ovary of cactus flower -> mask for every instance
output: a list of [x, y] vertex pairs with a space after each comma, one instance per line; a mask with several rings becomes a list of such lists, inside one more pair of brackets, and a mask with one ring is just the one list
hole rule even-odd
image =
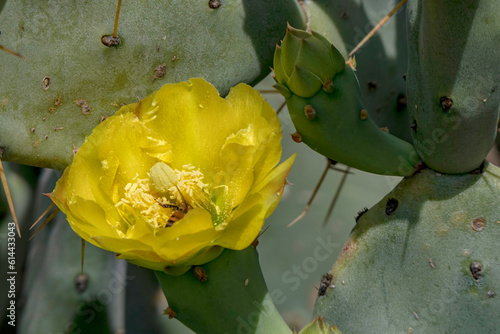
[[333, 91], [332, 79], [335, 74], [343, 71], [345, 64], [345, 60], [337, 49], [325, 38], [318, 33], [299, 30], [292, 27], [288, 26], [286, 35], [282, 42], [281, 47], [277, 45], [274, 57], [274, 66], [275, 78], [278, 84], [277, 87], [280, 91], [285, 87], [295, 94], [302, 97], [310, 97], [314, 95], [322, 88], [326, 91]]
[[214, 87], [202, 79], [192, 79], [188, 82], [164, 85], [160, 90], [137, 103], [125, 106], [97, 127], [82, 146], [56, 186], [50, 197], [66, 215], [73, 230], [84, 239], [97, 246], [117, 253], [119, 258], [144, 267], [180, 275], [192, 266], [203, 264], [217, 257], [224, 248], [239, 250], [246, 248], [255, 240], [264, 222], [280, 200], [294, 156], [277, 166], [281, 155], [281, 126], [275, 112], [254, 89], [244, 84], [235, 86], [224, 100]]

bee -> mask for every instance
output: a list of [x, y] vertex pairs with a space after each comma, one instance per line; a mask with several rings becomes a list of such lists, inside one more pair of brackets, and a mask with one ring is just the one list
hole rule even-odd
[[192, 209], [192, 208], [186, 205], [181, 207], [181, 206], [170, 204], [164, 204], [157, 202], [159, 205], [165, 208], [170, 208], [174, 209], [173, 213], [172, 213], [167, 222], [165, 226], [166, 227], [170, 227], [175, 223], [183, 218], [188, 211]]
[[178, 187], [176, 185], [176, 187], [180, 194], [182, 198], [183, 205], [182, 206], [171, 204], [164, 204], [157, 201], [157, 203], [161, 206], [165, 208], [170, 208], [175, 210], [173, 212], [167, 221], [165, 227], [171, 227], [175, 223], [182, 219], [188, 211], [192, 209], [192, 207], [188, 206], [183, 194], [182, 193]]

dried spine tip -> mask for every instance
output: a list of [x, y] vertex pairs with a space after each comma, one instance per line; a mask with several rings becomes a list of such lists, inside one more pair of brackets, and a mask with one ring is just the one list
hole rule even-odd
[[193, 269], [196, 278], [201, 282], [206, 282], [208, 278], [206, 271], [201, 267], [197, 266]]
[[291, 133], [292, 140], [297, 143], [301, 143], [303, 140], [302, 135], [300, 133], [296, 132], [292, 134]]
[[360, 117], [362, 120], [366, 120], [368, 117], [368, 113], [366, 109], [362, 109], [360, 112]]
[[472, 227], [476, 232], [480, 232], [484, 230], [486, 226], [486, 220], [482, 217], [478, 217], [474, 219], [472, 223]]
[[451, 98], [444, 96], [440, 98], [440, 101], [441, 107], [444, 112], [448, 112], [452, 106], [453, 105], [453, 101]]
[[310, 120], [311, 120], [315, 119], [316, 115], [316, 112], [314, 108], [310, 105], [306, 105], [304, 108], [304, 112], [307, 119]]

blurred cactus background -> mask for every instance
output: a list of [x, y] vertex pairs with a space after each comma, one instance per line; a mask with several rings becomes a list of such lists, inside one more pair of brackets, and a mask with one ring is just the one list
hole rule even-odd
[[[83, 276], [81, 272], [81, 241], [60, 213], [30, 241], [30, 226], [52, 202], [41, 194], [50, 192], [80, 145], [104, 117], [111, 116], [123, 104], [132, 103], [167, 84], [201, 76], [215, 85], [223, 96], [238, 82], [251, 83], [279, 113], [283, 134], [283, 158], [298, 153], [280, 204], [267, 220], [257, 248], [265, 280], [278, 310], [291, 329], [301, 329], [315, 316], [325, 316], [329, 324], [337, 324], [343, 333], [367, 333], [377, 327], [380, 333], [413, 333], [413, 328], [424, 328], [414, 333], [459, 333], [478, 328], [485, 333], [500, 325], [491, 315], [499, 312], [499, 240], [498, 194], [500, 174], [491, 163], [486, 169], [487, 178], [468, 174], [449, 184], [430, 170], [406, 180], [391, 193], [406, 174], [376, 175], [338, 164], [329, 169], [304, 219], [287, 227], [305, 208], [329, 161], [303, 143], [297, 144], [290, 135], [297, 131], [282, 97], [272, 86], [276, 83], [270, 73], [274, 51], [287, 32], [287, 22], [295, 28], [313, 30], [330, 41], [347, 61], [351, 51], [399, 1], [385, 0], [285, 0], [281, 1], [249, 0], [134, 2], [123, 0], [118, 28], [119, 46], [104, 46], [100, 37], [112, 34], [117, 2], [71, 3], [0, 0], [0, 45], [21, 54], [22, 58], [0, 51], [0, 153], [23, 236], [16, 241], [17, 327], [8, 326], [6, 315], [0, 319], [0, 333], [193, 333], [186, 326], [162, 313], [168, 305], [153, 272], [115, 259], [115, 255], [86, 243]], [[413, 140], [425, 145], [425, 138], [411, 133], [415, 119], [421, 129], [427, 117], [407, 111], [409, 97], [414, 109], [418, 99], [430, 93], [419, 87], [417, 96], [407, 96], [407, 85], [423, 87], [419, 80], [437, 69], [423, 65], [413, 79], [407, 78], [409, 53], [423, 52], [413, 44], [408, 50], [407, 27], [415, 41], [424, 28], [421, 0], [409, 0], [355, 55], [361, 98], [377, 128], [386, 128], [401, 144], [412, 148]], [[446, 156], [446, 147], [428, 159], [441, 169], [439, 154], [450, 160], [442, 173], [466, 173], [479, 166], [495, 137], [498, 126], [498, 86], [489, 87], [493, 90], [485, 103], [491, 111], [483, 120], [485, 134], [467, 147], [454, 133], [456, 150]], [[485, 26], [476, 28], [474, 39], [489, 31], [490, 41], [472, 44], [472, 52], [491, 54], [493, 64], [500, 60], [498, 47], [500, 26], [484, 13], [491, 7], [500, 12], [496, 0], [462, 1], [457, 4], [480, 14]], [[479, 217], [486, 219], [486, 232], [463, 228], [455, 234], [445, 222], [438, 234], [447, 235], [445, 252], [422, 249], [422, 244], [410, 242], [415, 234], [421, 240], [434, 233], [436, 221], [450, 216], [470, 222]], [[6, 225], [13, 220], [4, 193], [0, 193], [0, 304], [3, 314], [7, 307], [7, 284]], [[439, 313], [447, 321], [431, 316], [426, 307], [449, 281], [458, 307], [439, 304]], [[318, 298], [321, 276], [330, 271], [334, 274], [332, 285]], [[399, 199], [398, 217], [387, 218], [387, 202], [394, 197]], [[350, 258], [350, 246], [357, 244], [364, 254]], [[498, 70], [483, 79], [488, 84], [499, 81]], [[487, 310], [479, 319], [466, 305]], [[356, 224], [358, 211], [375, 206]], [[466, 191], [468, 197], [457, 203], [449, 199]], [[405, 290], [423, 295], [419, 305]], [[466, 318], [470, 326], [454, 327], [457, 320]], [[498, 155], [494, 147], [489, 160], [498, 165]], [[444, 96], [455, 92], [452, 85], [439, 92]], [[424, 271], [429, 280], [410, 281]], [[485, 266], [483, 279], [471, 275]], [[426, 226], [413, 229], [421, 215]], [[405, 262], [404, 252], [412, 252], [411, 262]], [[470, 106], [453, 97], [457, 107]], [[454, 6], [452, 1], [444, 1], [441, 7]], [[415, 269], [400, 276], [403, 267]], [[474, 155], [470, 166], [461, 163]], [[381, 229], [370, 235], [371, 225]], [[466, 290], [468, 298], [455, 297]], [[340, 263], [331, 270], [341, 252]], [[437, 245], [444, 239], [430, 238]], [[482, 267], [472, 271], [473, 262]], [[436, 208], [423, 205], [434, 201]], [[478, 66], [478, 73], [490, 68]], [[465, 169], [452, 169], [459, 164]]]

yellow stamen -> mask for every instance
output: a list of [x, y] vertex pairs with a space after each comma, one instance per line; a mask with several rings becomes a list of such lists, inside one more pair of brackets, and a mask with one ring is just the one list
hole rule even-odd
[[164, 227], [173, 211], [171, 208], [164, 208], [159, 204], [169, 204], [165, 197], [156, 198], [152, 193], [149, 179], [137, 179], [136, 183], [128, 183], [125, 187], [124, 197], [115, 205], [116, 207], [125, 206], [125, 205], [137, 210], [148, 219], [149, 223], [154, 227]]
[[[142, 214], [153, 227], [158, 228], [163, 228], [176, 210], [181, 209], [185, 213], [190, 208], [205, 208], [213, 217], [218, 212], [206, 189], [208, 185], [203, 182], [203, 174], [200, 170], [189, 164], [183, 166], [182, 170], [173, 169], [165, 163], [161, 162], [156, 164], [151, 168], [148, 179], [137, 179], [136, 182], [127, 184], [124, 189], [125, 191], [122, 198], [117, 202], [116, 207], [125, 206]], [[220, 226], [221, 230], [226, 226]]]

